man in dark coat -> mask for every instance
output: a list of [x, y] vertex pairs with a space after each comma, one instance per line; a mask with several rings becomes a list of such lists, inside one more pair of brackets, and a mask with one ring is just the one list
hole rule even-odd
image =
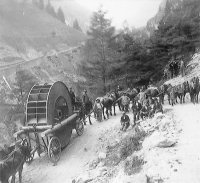
[[179, 66], [177, 61], [174, 61], [174, 75], [177, 76], [178, 76]]
[[135, 126], [136, 125], [136, 121], [139, 120], [140, 112], [140, 111], [142, 108], [142, 106], [140, 102], [137, 101], [139, 100], [134, 100], [133, 103], [132, 107], [133, 115], [133, 120], [134, 124], [132, 125]]
[[126, 131], [130, 125], [130, 119], [128, 115], [126, 115], [126, 111], [125, 113], [124, 111], [120, 121], [121, 123], [122, 128], [121, 129], [122, 131]]
[[[86, 126], [86, 121], [85, 117], [90, 111], [90, 107], [92, 109], [93, 106], [92, 105], [90, 100], [89, 99], [88, 94], [87, 96], [87, 91], [85, 88], [83, 95], [82, 96], [83, 110], [83, 117], [84, 123]], [[90, 117], [89, 120], [90, 125], [92, 125], [91, 120], [90, 122]]]
[[89, 102], [89, 98], [87, 94], [87, 90], [85, 89], [82, 96], [82, 100], [83, 104], [87, 104]]
[[169, 70], [171, 74], [171, 80], [174, 76], [174, 62], [172, 60], [169, 65]]
[[75, 93], [74, 93], [72, 88], [70, 86], [70, 90], [69, 90], [72, 103], [73, 108], [75, 105], [75, 100], [76, 96], [75, 98]]
[[121, 88], [118, 84], [117, 88], [117, 92], [118, 92], [122, 91], [122, 86]]

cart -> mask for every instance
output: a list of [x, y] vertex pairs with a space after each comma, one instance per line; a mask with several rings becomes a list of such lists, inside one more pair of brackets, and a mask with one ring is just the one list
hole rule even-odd
[[37, 152], [39, 156], [44, 152], [46, 152], [48, 156], [50, 161], [54, 164], [58, 162], [60, 158], [61, 150], [69, 144], [73, 129], [75, 129], [78, 135], [82, 135], [84, 130], [84, 126], [79, 115], [79, 110], [73, 111], [69, 90], [63, 82], [58, 81], [52, 84], [34, 85], [30, 91], [27, 99], [26, 108], [26, 125], [22, 127], [19, 131], [14, 134], [15, 139], [25, 139], [26, 145], [30, 146], [31, 150], [31, 156], [25, 160], [29, 163], [33, 160], [35, 152]]

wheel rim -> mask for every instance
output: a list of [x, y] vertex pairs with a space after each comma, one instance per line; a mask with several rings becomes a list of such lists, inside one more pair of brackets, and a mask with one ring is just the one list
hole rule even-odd
[[84, 130], [84, 126], [82, 122], [81, 121], [77, 123], [76, 126], [76, 131], [79, 136], [81, 136], [82, 135]]
[[49, 143], [48, 150], [48, 155], [51, 162], [55, 164], [59, 161], [60, 157], [61, 149], [61, 145], [59, 139], [56, 137], [52, 137]]

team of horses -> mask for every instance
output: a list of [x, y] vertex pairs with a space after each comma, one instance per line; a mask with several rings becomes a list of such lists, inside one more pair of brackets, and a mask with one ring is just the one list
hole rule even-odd
[[143, 86], [141, 89], [137, 88], [129, 89], [122, 91], [116, 91], [116, 90], [109, 92], [104, 96], [102, 97], [98, 97], [100, 100], [103, 107], [103, 116], [105, 120], [106, 118], [105, 114], [106, 114], [108, 119], [110, 117], [109, 116], [113, 114], [112, 110], [113, 108], [114, 113], [115, 116], [116, 114], [116, 105], [118, 105], [119, 109], [120, 110], [121, 110], [121, 106], [120, 101], [117, 100], [125, 93], [130, 99], [133, 103], [136, 100], [140, 100], [141, 103], [146, 100], [150, 100], [153, 98], [159, 98], [160, 104], [164, 104], [165, 99], [165, 95], [167, 95], [168, 100], [169, 104], [173, 106], [177, 103], [178, 103], [178, 99], [181, 104], [186, 102], [185, 101], [185, 97], [188, 92], [192, 103], [198, 103], [198, 100], [200, 89], [199, 77], [194, 77], [190, 80], [186, 81], [181, 84], [174, 86], [170, 84], [162, 84], [161, 86], [157, 87], [148, 87], [146, 90]]
[[187, 93], [191, 96], [190, 97], [191, 102], [195, 104], [198, 103], [199, 94], [200, 90], [200, 86], [199, 79], [198, 77], [193, 77], [191, 80], [187, 81], [184, 82], [175, 86], [173, 86], [170, 84], [165, 84], [160, 87], [159, 86], [160, 96], [161, 100], [164, 105], [164, 96], [167, 95], [168, 97], [169, 104], [173, 105], [179, 102], [178, 101], [177, 99], [179, 99], [180, 104], [185, 103], [185, 97]]
[[[105, 120], [106, 118], [105, 113], [108, 119], [110, 115], [116, 115], [116, 105], [118, 105], [120, 111], [122, 109], [119, 99], [123, 94], [126, 94], [134, 104], [136, 101], [140, 101], [141, 105], [145, 100], [150, 100], [154, 98], [159, 98], [160, 104], [164, 104], [165, 95], [167, 95], [169, 104], [173, 106], [174, 104], [178, 103], [178, 99], [181, 104], [185, 102], [185, 97], [188, 92], [192, 103], [198, 103], [198, 98], [200, 90], [200, 85], [198, 77], [193, 77], [191, 80], [183, 82], [184, 83], [174, 86], [170, 84], [164, 84], [158, 87], [148, 87], [146, 90], [144, 87], [141, 89], [137, 88], [129, 89], [123, 91], [119, 91], [115, 90], [107, 93], [104, 97], [98, 97], [102, 105], [103, 111], [103, 116]], [[18, 171], [19, 177], [19, 182], [22, 183], [22, 174], [23, 166], [27, 159], [30, 155], [31, 151], [28, 145], [25, 145], [23, 141], [17, 146], [6, 147], [0, 151], [0, 183], [8, 183], [10, 177], [12, 183], [16, 182], [15, 181], [15, 176]], [[91, 124], [90, 114], [93, 112], [93, 106], [91, 101], [83, 107], [83, 103], [80, 101], [75, 104], [80, 109], [80, 118], [85, 122], [85, 120], [88, 116], [90, 124]]]
[[15, 183], [15, 176], [18, 171], [19, 179], [19, 183], [22, 183], [22, 174], [23, 166], [27, 158], [29, 158], [31, 153], [31, 149], [30, 148], [25, 141], [21, 141], [20, 143], [18, 142], [14, 145], [9, 147], [5, 146], [0, 151], [0, 183], [9, 183], [9, 179], [11, 178], [11, 183]]

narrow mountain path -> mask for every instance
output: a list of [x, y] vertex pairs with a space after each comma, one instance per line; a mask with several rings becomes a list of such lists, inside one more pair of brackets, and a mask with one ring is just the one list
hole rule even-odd
[[108, 120], [104, 121], [100, 123], [96, 122], [94, 118], [92, 118], [93, 125], [91, 127], [88, 122], [86, 127], [82, 136], [78, 137], [75, 132], [73, 132], [70, 144], [63, 150], [61, 154], [61, 158], [56, 166], [52, 166], [48, 159], [46, 155], [40, 158], [35, 158], [30, 165], [25, 165], [25, 168], [23, 172], [23, 178], [24, 182], [29, 183], [67, 183], [71, 183], [73, 177], [77, 176], [86, 170], [86, 165], [98, 156], [98, 151], [96, 150], [98, 146], [98, 139], [103, 132], [117, 125], [120, 126], [119, 120], [121, 112], [117, 112], [117, 116], [113, 116]]
[[174, 183], [191, 183], [189, 182], [195, 183], [199, 183], [200, 181], [200, 172], [199, 174], [200, 166], [200, 131], [199, 133], [200, 127], [200, 105], [186, 104], [188, 105], [178, 105], [173, 108], [173, 111], [176, 117], [176, 120], [180, 122], [180, 128], [182, 131], [180, 135], [180, 138], [178, 142], [178, 146], [177, 150], [176, 155], [179, 159], [181, 163], [181, 165], [178, 170], [176, 174], [173, 174], [171, 178], [170, 177], [169, 182]]

